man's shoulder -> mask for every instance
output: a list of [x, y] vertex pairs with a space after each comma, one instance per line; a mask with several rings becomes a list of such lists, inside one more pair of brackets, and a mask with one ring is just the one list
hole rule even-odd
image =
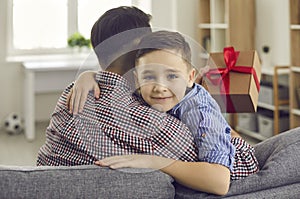
[[67, 99], [70, 93], [72, 88], [73, 88], [74, 84], [74, 82], [73, 82], [69, 84], [64, 90], [58, 100], [57, 104], [66, 105], [67, 101]]
[[111, 72], [107, 71], [98, 71], [95, 78], [97, 82], [98, 82], [100, 86], [103, 85], [118, 86], [122, 86], [129, 87], [129, 84], [125, 77], [122, 76], [116, 73]]

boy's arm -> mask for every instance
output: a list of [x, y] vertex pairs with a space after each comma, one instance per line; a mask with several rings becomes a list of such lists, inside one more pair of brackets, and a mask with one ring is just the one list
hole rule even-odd
[[176, 161], [168, 166], [160, 169], [165, 173], [171, 176], [179, 183], [190, 188], [201, 191], [215, 194], [220, 195], [224, 195], [228, 193], [230, 182], [230, 172], [228, 168], [222, 165], [209, 163], [205, 162], [190, 162]]
[[67, 99], [67, 105], [69, 109], [70, 113], [77, 114], [78, 112], [82, 112], [85, 103], [87, 99], [88, 93], [88, 92], [92, 90], [94, 91], [94, 96], [98, 99], [100, 95], [100, 89], [95, 79], [96, 71], [86, 71], [82, 73], [81, 73], [75, 82], [75, 83]]
[[163, 172], [171, 176], [179, 183], [185, 186], [196, 190], [215, 194], [220, 195], [224, 195], [228, 192], [229, 188], [230, 180], [230, 172], [228, 168], [224, 166], [218, 164], [214, 164], [205, 162], [185, 162], [157, 156], [147, 155], [124, 155], [122, 156], [114, 156], [103, 159], [95, 162], [98, 166], [107, 166], [113, 169], [128, 167], [135, 168], [142, 168], [159, 169]]

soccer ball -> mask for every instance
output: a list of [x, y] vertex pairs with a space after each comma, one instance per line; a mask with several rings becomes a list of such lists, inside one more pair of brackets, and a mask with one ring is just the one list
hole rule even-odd
[[21, 118], [18, 114], [14, 113], [12, 113], [8, 115], [4, 121], [4, 128], [6, 132], [13, 135], [14, 134], [20, 134], [23, 130], [24, 129], [23, 122]]

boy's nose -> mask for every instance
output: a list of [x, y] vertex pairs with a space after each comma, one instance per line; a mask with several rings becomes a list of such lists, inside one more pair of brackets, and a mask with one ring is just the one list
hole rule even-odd
[[164, 85], [160, 84], [158, 84], [156, 83], [153, 88], [153, 91], [156, 92], [166, 92], [167, 90], [167, 89]]

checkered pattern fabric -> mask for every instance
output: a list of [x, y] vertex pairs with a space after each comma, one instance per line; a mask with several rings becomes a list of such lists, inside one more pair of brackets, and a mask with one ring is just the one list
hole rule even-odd
[[233, 171], [231, 173], [231, 180], [236, 180], [244, 178], [259, 171], [259, 167], [258, 162], [254, 154], [254, 148], [244, 140], [238, 137], [234, 137], [230, 139], [232, 143], [236, 148], [236, 152], [234, 157], [235, 159], [233, 167]]
[[167, 114], [159, 112], [148, 107], [140, 105], [139, 99], [134, 96], [127, 81], [122, 77], [113, 73], [107, 72], [99, 72], [96, 77], [101, 89], [101, 95], [100, 99], [94, 99], [93, 93], [89, 93], [83, 112], [76, 116], [70, 114], [66, 105], [66, 99], [73, 85], [68, 86], [62, 94], [52, 115], [50, 123], [46, 131], [46, 142], [40, 149], [38, 155], [37, 165], [45, 165], [54, 166], [63, 165], [70, 166], [74, 165], [93, 164], [96, 160], [115, 155], [132, 154], [143, 154], [156, 155], [186, 161], [197, 161], [197, 151], [193, 137], [188, 128], [177, 119]]

